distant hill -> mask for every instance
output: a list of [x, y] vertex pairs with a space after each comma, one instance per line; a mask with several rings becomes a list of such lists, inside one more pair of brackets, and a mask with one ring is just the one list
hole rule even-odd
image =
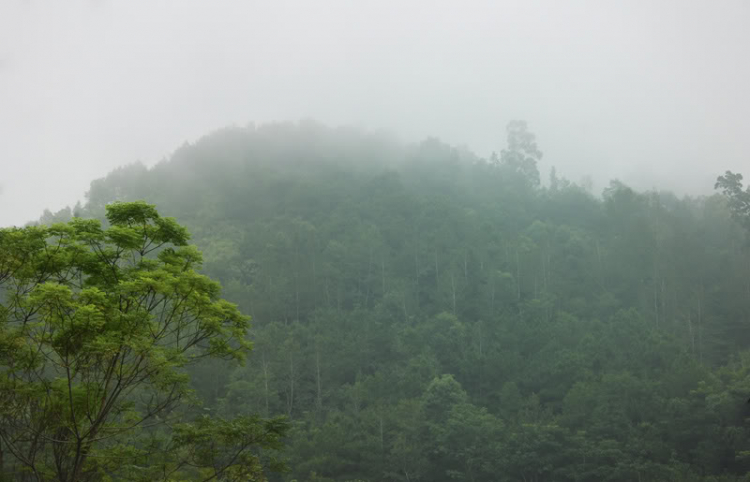
[[731, 221], [724, 197], [679, 198], [666, 192], [637, 192], [614, 180], [601, 196], [554, 174], [542, 185], [536, 165], [542, 154], [523, 122], [509, 124], [507, 148], [488, 160], [433, 139], [408, 146], [385, 135], [349, 129], [332, 129], [310, 121], [220, 130], [181, 148], [151, 169], [134, 163], [91, 183], [86, 205], [43, 216], [42, 223], [73, 216], [100, 216], [109, 201], [145, 199], [189, 227], [205, 256], [205, 272], [221, 280], [227, 297], [253, 318], [255, 349], [246, 367], [232, 371], [215, 364], [198, 370], [196, 387], [214, 411], [288, 414], [297, 427], [289, 442], [290, 480], [523, 481], [740, 480], [750, 469], [750, 435], [746, 427], [750, 336], [750, 262], [745, 233]]

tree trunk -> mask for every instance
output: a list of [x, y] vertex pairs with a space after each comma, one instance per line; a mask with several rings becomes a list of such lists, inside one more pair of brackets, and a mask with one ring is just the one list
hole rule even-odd
[[262, 363], [264, 378], [265, 400], [265, 413], [267, 417], [269, 414], [269, 382], [268, 369], [268, 365], [266, 360], [265, 351], [262, 351]]
[[291, 418], [293, 410], [294, 398], [294, 367], [293, 353], [290, 351], [289, 359], [290, 361], [290, 391], [288, 399], [288, 416]]
[[316, 343], [316, 387], [317, 391], [316, 396], [316, 407], [319, 412], [322, 408], [322, 389], [321, 384], [320, 361], [320, 354], [319, 345], [320, 344]]
[[454, 273], [451, 273], [451, 277], [452, 295], [452, 301], [453, 313], [455, 316], [456, 312], [456, 291], [455, 278], [453, 274]]
[[520, 262], [520, 257], [519, 252], [520, 251], [516, 250], [516, 255], [517, 275], [516, 279], [517, 289], [517, 299], [521, 300], [521, 283]]
[[439, 276], [438, 259], [437, 250], [436, 248], [434, 256], [435, 264], [435, 270], [436, 290], [439, 286]]
[[382, 289], [382, 295], [385, 296], [386, 292], [385, 276], [384, 265], [384, 259], [381, 253], [381, 269]]
[[468, 251], [465, 247], [464, 258], [464, 268], [465, 282], [468, 282], [468, 265], [467, 261]]

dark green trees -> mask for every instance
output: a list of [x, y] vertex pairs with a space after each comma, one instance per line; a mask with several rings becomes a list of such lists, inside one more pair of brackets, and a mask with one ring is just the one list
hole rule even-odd
[[[727, 195], [683, 199], [664, 192], [640, 192], [616, 181], [600, 196], [555, 174], [553, 186], [540, 186], [537, 163], [541, 155], [533, 136], [522, 122], [508, 127], [508, 144], [497, 159], [488, 161], [434, 139], [408, 147], [379, 136], [307, 125], [283, 125], [224, 130], [180, 148], [171, 159], [149, 169], [133, 165], [93, 184], [83, 215], [100, 216], [109, 201], [146, 198], [188, 225], [203, 253], [205, 274], [222, 282], [225, 296], [254, 318], [249, 334], [255, 345], [241, 368], [216, 359], [187, 368], [196, 397], [206, 401], [200, 412], [228, 418], [255, 413], [292, 419], [286, 443], [291, 473], [271, 477], [289, 481], [621, 481], [739, 481], [749, 473], [748, 380], [750, 261], [743, 230], [731, 217], [743, 214], [743, 189], [736, 174], [722, 182]], [[177, 440], [193, 443], [200, 460], [230, 455], [243, 446], [240, 434], [257, 432], [226, 425], [221, 447], [209, 444], [209, 426], [197, 424]]]

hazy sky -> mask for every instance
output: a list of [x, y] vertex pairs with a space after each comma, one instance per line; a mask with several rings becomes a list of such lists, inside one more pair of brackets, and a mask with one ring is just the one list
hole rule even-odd
[[151, 166], [179, 145], [225, 125], [312, 117], [330, 125], [355, 124], [392, 130], [409, 142], [433, 135], [453, 144], [466, 144], [483, 157], [503, 147], [505, 123], [516, 118], [527, 120], [545, 155], [541, 169], [544, 178], [550, 165], [574, 181], [589, 173], [599, 187], [613, 176], [638, 187], [662, 187], [685, 192], [710, 192], [715, 176], [728, 168], [750, 173], [750, 1], [600, 1], [410, 1], [406, 0], [224, 1], [91, 0], [83, 1], [1, 0], [0, 17], [0, 226], [36, 219], [46, 207], [54, 211], [82, 199], [90, 181], [123, 164], [141, 160]]

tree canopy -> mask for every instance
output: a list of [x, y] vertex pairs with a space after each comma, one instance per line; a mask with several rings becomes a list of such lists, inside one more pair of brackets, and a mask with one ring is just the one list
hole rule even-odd
[[[102, 219], [111, 202], [144, 199], [187, 225], [204, 255], [203, 272], [224, 285], [224, 296], [254, 318], [248, 334], [254, 346], [242, 367], [214, 357], [169, 372], [191, 375], [190, 386], [213, 417], [287, 416], [291, 427], [284, 439], [290, 472], [270, 475], [271, 480], [332, 482], [365, 481], [652, 481], [723, 482], [747, 480], [750, 464], [749, 404], [750, 386], [750, 252], [743, 224], [745, 194], [738, 174], [719, 180], [719, 194], [684, 198], [660, 191], [641, 192], [615, 180], [600, 194], [555, 172], [547, 185], [540, 184], [541, 150], [528, 124], [515, 122], [505, 131], [506, 148], [488, 159], [434, 139], [407, 146], [384, 135], [303, 122], [223, 129], [178, 149], [171, 157], [150, 168], [133, 164], [92, 183], [85, 205], [43, 217], [46, 224], [79, 215]], [[237, 348], [230, 326], [219, 323], [224, 332], [197, 346], [231, 358]], [[180, 245], [172, 251], [160, 247], [145, 259], [156, 266], [180, 259]], [[198, 423], [178, 441], [205, 441]], [[149, 270], [143, 285], [167, 283]], [[232, 454], [201, 444], [207, 457]]]
[[198, 248], [188, 245], [188, 231], [171, 218], [160, 217], [154, 206], [141, 201], [106, 205], [106, 229], [99, 220], [75, 218], [66, 223], [0, 230], [0, 427], [0, 475], [18, 480], [177, 480], [193, 472], [206, 479], [228, 476], [241, 481], [240, 473], [260, 477], [260, 458], [249, 448], [277, 448], [285, 426], [280, 420], [264, 421], [250, 414], [227, 422], [194, 415], [187, 407], [194, 398], [185, 368], [206, 357], [243, 360], [251, 346], [246, 336], [250, 320], [233, 304], [220, 298], [220, 284], [197, 272], [203, 259]]

